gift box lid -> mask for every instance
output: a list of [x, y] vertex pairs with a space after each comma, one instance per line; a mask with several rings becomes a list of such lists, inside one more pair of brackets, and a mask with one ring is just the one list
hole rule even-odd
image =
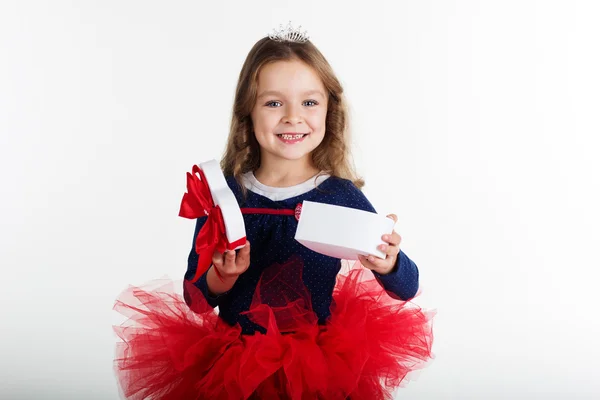
[[[229, 243], [236, 243], [246, 238], [246, 231], [243, 216], [238, 203], [233, 193], [227, 183], [219, 164], [216, 160], [210, 160], [199, 164], [206, 178], [214, 204], [220, 207], [223, 216], [223, 220], [226, 230], [227, 239]], [[237, 249], [244, 247], [245, 241], [234, 248]]]

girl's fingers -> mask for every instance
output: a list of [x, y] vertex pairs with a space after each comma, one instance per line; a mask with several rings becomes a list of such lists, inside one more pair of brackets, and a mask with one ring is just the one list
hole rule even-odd
[[[380, 264], [379, 261], [386, 261], [371, 255], [367, 257], [362, 255], [358, 255], [359, 259], [363, 265], [369, 269], [376, 269], [381, 268], [377, 265]], [[372, 258], [372, 260], [369, 259]]]
[[401, 241], [401, 236], [395, 231], [393, 231], [391, 235], [389, 234], [382, 235], [382, 239], [391, 245], [399, 245]]
[[245, 246], [241, 249], [237, 255], [236, 261], [235, 263], [237, 268], [240, 269], [245, 270], [249, 266], [250, 256], [250, 243], [251, 242], [247, 241]]
[[381, 245], [377, 248], [389, 256], [394, 256], [398, 254], [399, 254], [400, 250], [399, 246], [395, 245], [393, 246], [385, 245]]
[[358, 255], [358, 257], [362, 265], [369, 269], [374, 269], [374, 266], [367, 260], [365, 256], [361, 255]]
[[234, 271], [236, 268], [235, 263], [236, 255], [235, 251], [231, 250], [227, 250], [225, 254], [225, 259], [224, 266], [226, 271]]
[[[367, 259], [368, 263], [369, 262], [373, 265], [374, 269], [378, 270], [385, 269], [389, 263], [390, 262], [386, 259], [381, 259], [377, 257], [373, 256], [369, 256]], [[368, 259], [371, 258], [373, 259]]]
[[399, 247], [396, 245], [392, 246], [388, 245], [383, 244], [385, 245], [382, 245], [378, 246], [378, 249], [385, 253], [386, 255], [393, 256], [397, 255], [399, 252]]
[[[358, 257], [362, 264], [362, 265], [371, 270], [378, 271], [385, 271], [389, 270], [391, 266], [390, 263], [390, 256], [385, 259], [381, 259], [377, 257], [371, 255], [367, 257], [360, 255]], [[370, 257], [373, 260], [369, 260]]]
[[[399, 246], [399, 245], [401, 241], [401, 237], [395, 230], [390, 234], [385, 234], [382, 236], [382, 240], [386, 241], [389, 245], [395, 246]], [[394, 223], [397, 223], [398, 219], [396, 215], [394, 214], [390, 214], [386, 216], [394, 221]]]
[[218, 252], [219, 251], [216, 251], [213, 253], [212, 260], [213, 265], [221, 267], [223, 264], [223, 254]]

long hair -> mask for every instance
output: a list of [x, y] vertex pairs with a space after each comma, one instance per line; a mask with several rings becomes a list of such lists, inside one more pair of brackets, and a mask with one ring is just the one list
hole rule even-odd
[[315, 167], [327, 174], [350, 180], [360, 190], [364, 185], [364, 180], [358, 177], [351, 160], [347, 106], [343, 94], [343, 88], [326, 59], [313, 43], [309, 41], [303, 43], [279, 42], [264, 37], [255, 44], [248, 54], [240, 72], [235, 94], [229, 135], [225, 152], [221, 162], [221, 167], [225, 175], [233, 175], [246, 196], [246, 191], [241, 181], [242, 174], [256, 170], [260, 165], [260, 146], [254, 134], [251, 114], [256, 102], [259, 72], [264, 65], [278, 61], [300, 60], [314, 69], [322, 81], [328, 93], [328, 107], [326, 115], [326, 128], [323, 140], [311, 154]]

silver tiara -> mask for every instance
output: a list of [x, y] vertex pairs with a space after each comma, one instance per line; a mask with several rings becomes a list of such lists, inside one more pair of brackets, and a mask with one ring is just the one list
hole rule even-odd
[[303, 43], [309, 40], [309, 37], [306, 30], [303, 32], [300, 31], [301, 26], [295, 29], [291, 26], [291, 20], [285, 28], [281, 23], [279, 29], [274, 29], [272, 33], [269, 34], [269, 39], [280, 42], [284, 42]]

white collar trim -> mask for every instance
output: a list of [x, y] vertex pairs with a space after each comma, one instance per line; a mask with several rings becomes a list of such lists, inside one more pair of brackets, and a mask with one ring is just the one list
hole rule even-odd
[[242, 174], [242, 180], [245, 187], [253, 192], [261, 195], [275, 201], [285, 200], [308, 192], [314, 189], [331, 175], [327, 174], [318, 176], [316, 175], [304, 182], [290, 187], [274, 187], [265, 185], [258, 181], [252, 171]]

